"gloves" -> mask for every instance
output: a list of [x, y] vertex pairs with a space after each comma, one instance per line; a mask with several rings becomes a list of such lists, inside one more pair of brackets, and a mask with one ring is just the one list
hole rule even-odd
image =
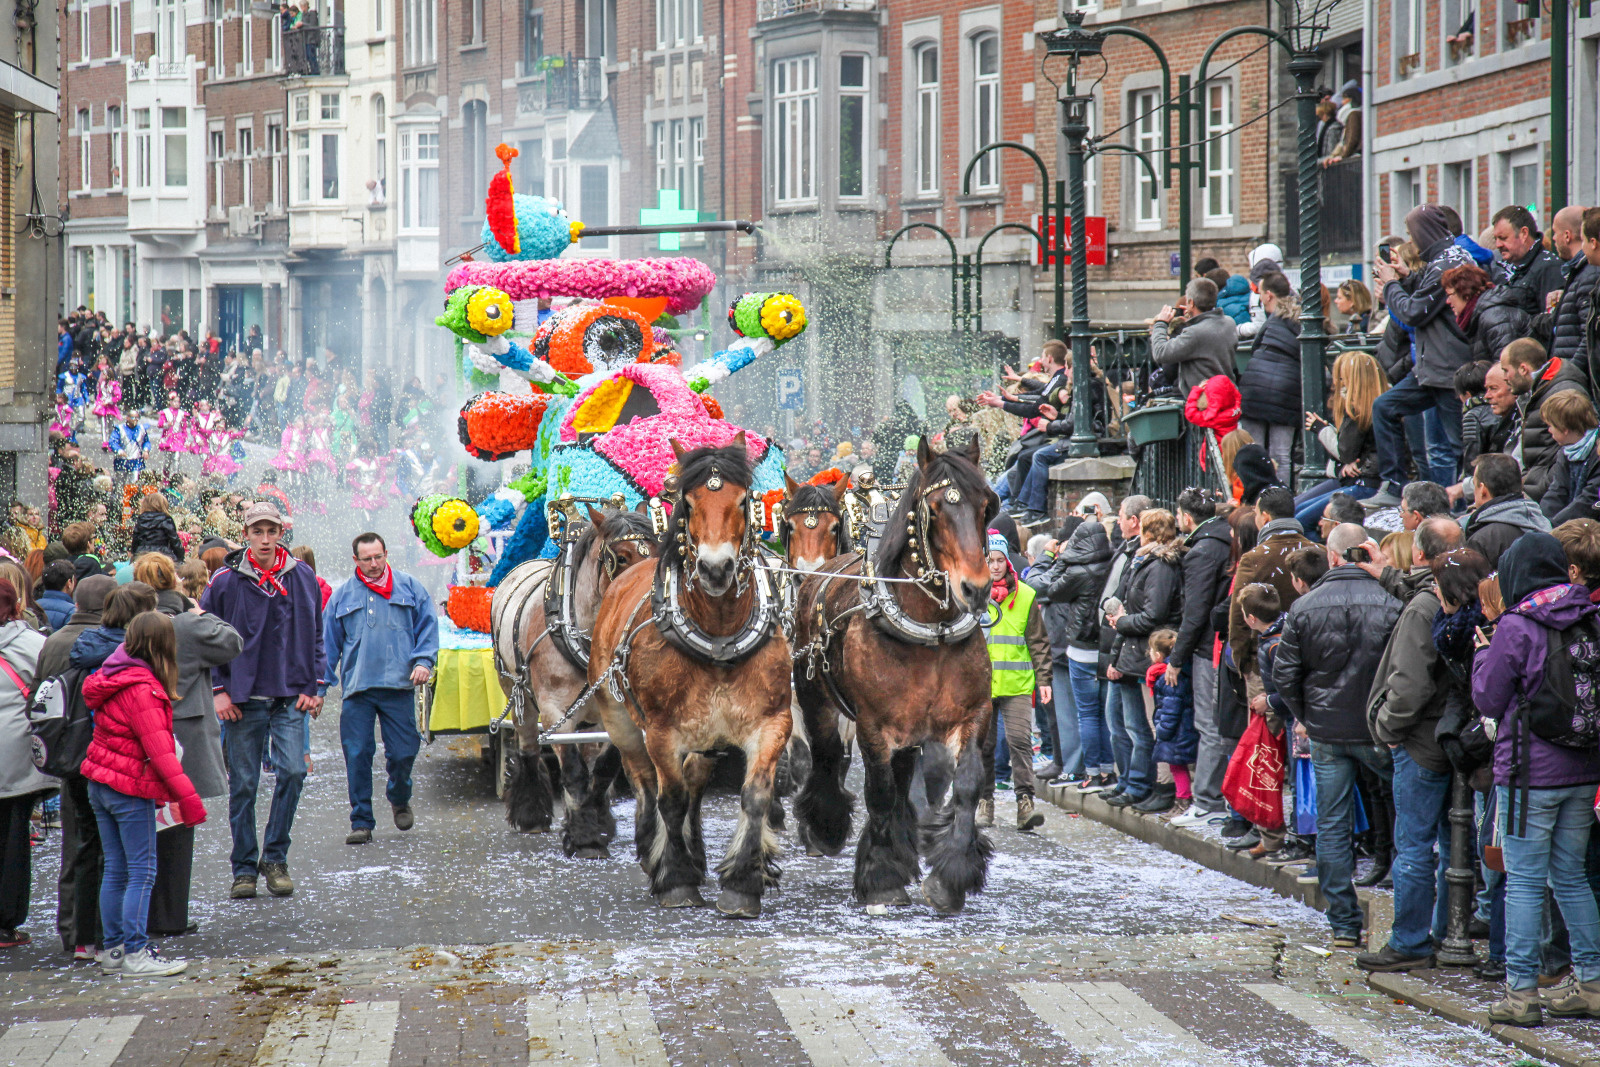
[[184, 825], [192, 827], [200, 825], [206, 821], [207, 815], [205, 805], [198, 795], [192, 793], [178, 801], [178, 806], [180, 817]]

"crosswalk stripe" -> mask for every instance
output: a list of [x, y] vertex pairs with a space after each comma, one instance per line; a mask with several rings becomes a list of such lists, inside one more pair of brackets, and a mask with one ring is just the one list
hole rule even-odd
[[1079, 1052], [1089, 1056], [1092, 1063], [1128, 1067], [1235, 1067], [1239, 1058], [1211, 1049], [1151, 1006], [1137, 994], [1119, 983], [1100, 982], [1092, 983], [1020, 983], [1011, 986], [1029, 1009]]
[[117, 1017], [58, 1020], [14, 1024], [0, 1036], [0, 1063], [13, 1067], [109, 1067], [120, 1054], [140, 1023], [142, 1016], [121, 1016]]
[[529, 1064], [555, 1063], [575, 1067], [668, 1067], [669, 1061], [645, 994], [632, 992], [591, 992], [572, 998], [529, 996], [526, 1002]]
[[[1310, 997], [1281, 986], [1268, 984], [1246, 984], [1245, 989], [1268, 1002], [1275, 1008], [1296, 1018], [1320, 1034], [1379, 1067], [1394, 1067], [1421, 1062], [1415, 1050], [1398, 1050], [1394, 1038], [1371, 1025]], [[1425, 1062], [1439, 1062], [1436, 1058]], [[1437, 1056], [1431, 1050], [1429, 1056]]]
[[870, 1065], [918, 1064], [927, 1067], [953, 1067], [929, 1032], [905, 1010], [885, 987], [851, 987], [848, 1003], [826, 989], [815, 987], [775, 987], [769, 991], [814, 1067], [866, 1067]]
[[284, 1008], [274, 1014], [253, 1061], [255, 1067], [387, 1067], [398, 1023], [399, 1001], [374, 1001], [347, 1004]]

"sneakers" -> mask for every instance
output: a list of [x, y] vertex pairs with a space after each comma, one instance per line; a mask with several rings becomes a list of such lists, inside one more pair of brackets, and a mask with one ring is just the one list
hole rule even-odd
[[28, 944], [31, 940], [30, 935], [23, 931], [11, 929], [0, 928], [0, 948], [8, 948], [17, 947]]
[[1116, 784], [1116, 774], [1098, 774], [1087, 778], [1077, 785], [1080, 793], [1096, 793], [1106, 791], [1114, 788]]
[[1168, 811], [1174, 806], [1176, 799], [1174, 794], [1157, 787], [1154, 791], [1145, 798], [1132, 805], [1134, 810], [1143, 814], [1160, 814]]
[[1402, 501], [1397, 487], [1391, 482], [1384, 481], [1378, 492], [1362, 501], [1365, 507], [1370, 510], [1392, 507], [1398, 507]]
[[74, 961], [92, 961], [96, 960], [99, 954], [93, 944], [88, 945], [79, 945], [74, 947], [72, 951]]
[[1183, 813], [1170, 820], [1171, 824], [1176, 827], [1184, 827], [1197, 826], [1213, 822], [1221, 822], [1227, 817], [1225, 812], [1214, 812], [1203, 809], [1192, 803]]
[[1578, 982], [1574, 981], [1550, 991], [1544, 998], [1542, 1010], [1553, 1016], [1562, 1018], [1583, 1016], [1600, 1017], [1600, 981]]
[[1335, 934], [1332, 939], [1332, 946], [1336, 949], [1346, 949], [1359, 948], [1361, 941], [1360, 932], [1352, 934]]
[[1250, 831], [1225, 843], [1226, 848], [1236, 851], [1244, 851], [1255, 847], [1260, 844], [1260, 835], [1252, 828]]
[[1473, 968], [1473, 972], [1476, 977], [1482, 980], [1498, 983], [1504, 982], [1507, 974], [1506, 966], [1504, 960], [1484, 959]]
[[1542, 1006], [1536, 988], [1517, 990], [1507, 986], [1507, 995], [1488, 1009], [1488, 1022], [1523, 1027], [1535, 1027], [1543, 1024]]
[[402, 831], [410, 830], [414, 824], [414, 816], [408, 804], [393, 807], [393, 817], [395, 826]]
[[987, 797], [979, 800], [976, 817], [976, 826], [985, 828], [994, 826], [995, 818], [995, 805], [992, 797]]
[[1041, 781], [1048, 781], [1057, 777], [1061, 773], [1059, 765], [1054, 760], [1033, 765], [1033, 771], [1035, 778]]
[[253, 875], [240, 875], [235, 877], [230, 893], [230, 898], [235, 900], [255, 898], [257, 890], [257, 878]]
[[1033, 831], [1044, 824], [1045, 818], [1043, 814], [1035, 810], [1034, 796], [1024, 793], [1019, 793], [1017, 800], [1017, 829], [1021, 832]]
[[1266, 856], [1265, 861], [1269, 866], [1280, 867], [1315, 863], [1315, 851], [1300, 844], [1294, 844], [1285, 846]]
[[291, 895], [294, 891], [294, 884], [288, 872], [286, 863], [263, 863], [260, 868], [261, 874], [265, 877], [268, 890], [273, 896], [284, 897]]
[[1123, 808], [1130, 807], [1143, 801], [1146, 797], [1135, 797], [1123, 792], [1104, 798], [1106, 805], [1113, 808]]
[[1373, 972], [1396, 972], [1435, 967], [1435, 959], [1433, 955], [1409, 956], [1398, 951], [1390, 944], [1386, 943], [1382, 948], [1374, 952], [1359, 953], [1355, 959], [1356, 965], [1364, 971]]
[[372, 828], [355, 828], [346, 836], [345, 843], [348, 845], [358, 845], [370, 843], [372, 839]]
[[117, 975], [121, 973], [124, 960], [124, 951], [122, 946], [106, 947], [96, 958], [103, 975]]
[[187, 961], [169, 959], [161, 956], [153, 945], [148, 945], [137, 952], [122, 957], [120, 973], [127, 977], [165, 977], [179, 974], [187, 969]]

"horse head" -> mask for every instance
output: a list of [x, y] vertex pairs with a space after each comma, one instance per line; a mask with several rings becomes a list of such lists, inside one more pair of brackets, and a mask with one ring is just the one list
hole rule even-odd
[[998, 512], [999, 498], [986, 482], [979, 466], [979, 445], [975, 434], [965, 444], [941, 453], [934, 452], [923, 437], [918, 446], [917, 465], [900, 496], [895, 512], [887, 524], [874, 563], [881, 574], [893, 574], [896, 566], [903, 575], [929, 578], [941, 583], [968, 611], [982, 611], [990, 589], [985, 548], [988, 524]]
[[615, 578], [634, 564], [656, 555], [656, 539], [642, 505], [633, 511], [606, 512], [587, 505], [591, 527], [599, 541], [600, 587], [602, 591]]
[[680, 499], [671, 516], [665, 537], [669, 552], [675, 549], [678, 565], [689, 572], [685, 577], [697, 582], [707, 595], [718, 598], [734, 586], [751, 528], [748, 504], [752, 476], [744, 431], [740, 431], [726, 446], [686, 450], [674, 439], [669, 439], [676, 458]]
[[777, 531], [784, 545], [787, 562], [794, 568], [810, 571], [817, 569], [830, 558], [850, 552], [852, 548], [848, 525], [843, 518], [840, 503], [848, 487], [848, 477], [840, 477], [831, 488], [824, 485], [798, 484], [786, 474], [782, 520]]

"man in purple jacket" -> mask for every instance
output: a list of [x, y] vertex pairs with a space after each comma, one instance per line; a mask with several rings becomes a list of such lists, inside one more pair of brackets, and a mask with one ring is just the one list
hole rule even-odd
[[[257, 501], [244, 514], [246, 546], [229, 554], [202, 596], [201, 607], [229, 623], [245, 641], [242, 653], [228, 664], [213, 669], [214, 702], [218, 718], [227, 723], [223, 746], [230, 780], [229, 815], [232, 837], [233, 899], [254, 898], [258, 871], [273, 896], [289, 896], [295, 889], [286, 865], [290, 831], [306, 773], [302, 756], [306, 713], [317, 716], [323, 702], [320, 692], [327, 670], [322, 634], [321, 597], [314, 572], [294, 559], [281, 545], [284, 521], [274, 502]], [[269, 741], [276, 781], [263, 845], [258, 852], [255, 809], [260, 774]]]

